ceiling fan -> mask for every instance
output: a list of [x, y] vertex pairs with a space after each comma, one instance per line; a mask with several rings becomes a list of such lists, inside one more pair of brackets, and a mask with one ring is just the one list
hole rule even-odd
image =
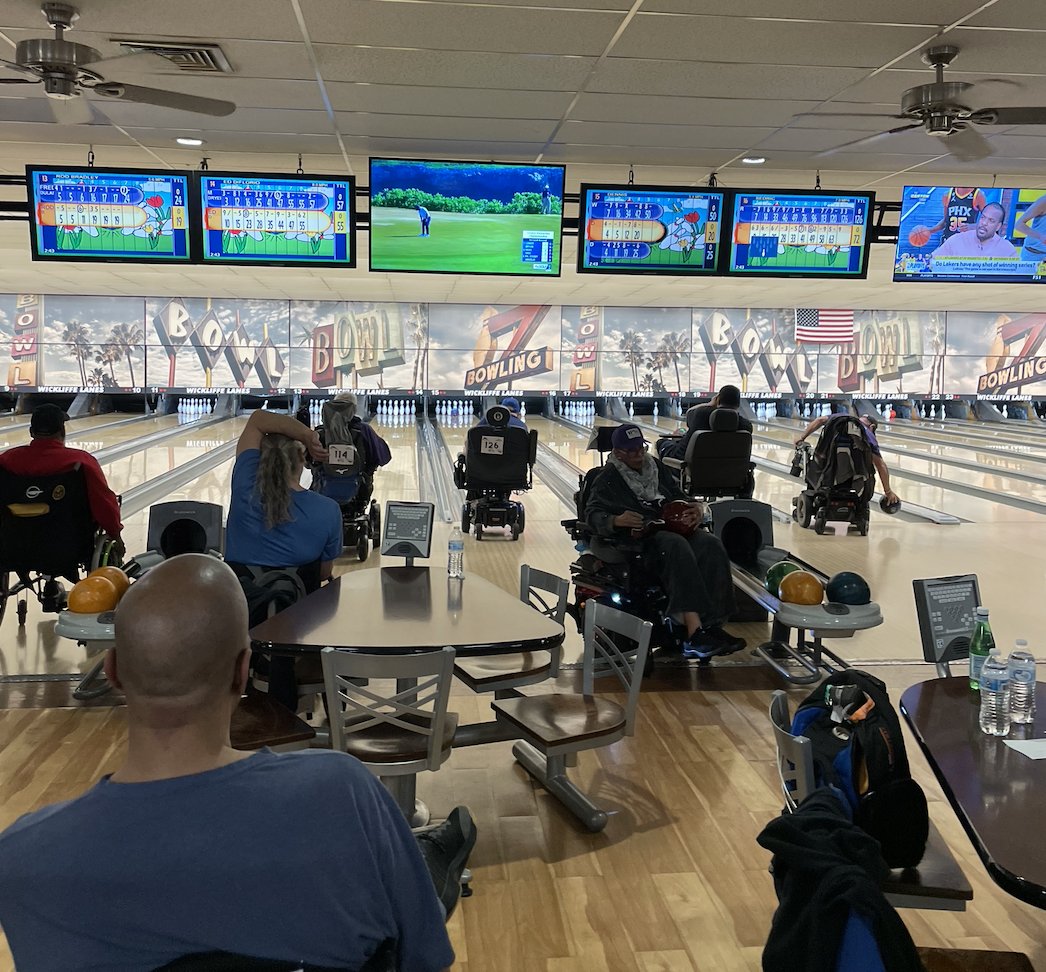
[[936, 70], [936, 79], [933, 83], [916, 86], [905, 91], [901, 99], [900, 114], [831, 113], [823, 112], [801, 113], [807, 117], [878, 117], [905, 120], [907, 124], [842, 144], [815, 154], [820, 157], [859, 145], [868, 144], [901, 132], [922, 128], [927, 134], [940, 138], [947, 152], [961, 161], [974, 161], [986, 158], [994, 152], [990, 143], [976, 130], [975, 126], [1046, 125], [1046, 107], [1004, 107], [973, 109], [969, 106], [972, 82], [944, 81], [944, 70], [959, 53], [959, 48], [949, 45], [929, 47], [922, 55], [922, 60]]
[[91, 106], [82, 96], [88, 94], [102, 98], [147, 104], [215, 116], [225, 116], [235, 111], [236, 105], [230, 102], [108, 80], [104, 75], [130, 68], [136, 71], [171, 68], [170, 62], [155, 54], [143, 52], [102, 59], [100, 52], [90, 47], [65, 40], [64, 35], [80, 17], [77, 8], [65, 3], [45, 2], [42, 6], [43, 14], [55, 32], [55, 37], [25, 40], [17, 43], [14, 62], [0, 59], [0, 68], [28, 76], [16, 78], [0, 78], [0, 84], [43, 84], [55, 121], [64, 124], [81, 124], [92, 120]]

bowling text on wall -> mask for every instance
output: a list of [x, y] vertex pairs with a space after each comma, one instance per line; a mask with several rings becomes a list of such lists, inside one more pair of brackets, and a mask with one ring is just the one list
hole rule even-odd
[[[487, 390], [514, 380], [551, 372], [554, 366], [554, 352], [548, 347], [531, 349], [527, 346], [551, 308], [547, 305], [517, 305], [500, 312], [491, 307], [481, 315], [482, 323], [473, 352], [474, 367], [467, 370], [464, 379], [464, 390]], [[503, 351], [499, 345], [499, 339], [512, 335]]]
[[39, 327], [42, 316], [42, 296], [34, 294], [19, 294], [16, 298], [13, 336], [10, 351], [12, 361], [8, 368], [7, 385], [13, 389], [35, 386], [41, 377], [38, 373], [39, 353]]
[[741, 329], [735, 329], [727, 314], [717, 310], [705, 314], [698, 328], [698, 334], [709, 363], [715, 365], [721, 355], [731, 354], [742, 378], [747, 378], [756, 367], [760, 367], [770, 388], [776, 390], [786, 378], [794, 394], [804, 394], [814, 379], [813, 366], [805, 350], [801, 348], [789, 352], [781, 334], [776, 331], [765, 339], [754, 318], [748, 317]]

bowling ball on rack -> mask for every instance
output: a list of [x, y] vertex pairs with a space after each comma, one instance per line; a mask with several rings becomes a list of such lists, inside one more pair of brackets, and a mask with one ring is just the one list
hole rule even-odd
[[765, 580], [765, 586], [768, 592], [775, 596], [779, 595], [780, 584], [784, 577], [793, 572], [801, 570], [800, 566], [792, 561], [784, 560], [774, 564], [768, 569]]
[[665, 521], [665, 529], [685, 537], [691, 536], [697, 527], [698, 523], [695, 519], [688, 503], [682, 500], [675, 500], [665, 504], [660, 517]]
[[894, 515], [900, 511], [902, 503], [899, 499], [892, 502], [888, 501], [889, 500], [884, 494], [879, 504], [882, 511], [890, 515]]
[[79, 614], [95, 614], [112, 610], [116, 607], [119, 597], [117, 590], [113, 583], [104, 576], [90, 576], [75, 584], [70, 591], [68, 597], [68, 611]]
[[803, 605], [820, 605], [824, 596], [824, 588], [820, 580], [810, 572], [803, 570], [797, 570], [788, 574], [781, 580], [779, 594], [780, 599], [784, 602]]
[[870, 603], [871, 599], [870, 587], [865, 579], [859, 573], [848, 571], [843, 571], [837, 573], [830, 578], [826, 586], [825, 591], [828, 601], [838, 603], [852, 605], [862, 605]]
[[102, 566], [90, 572], [89, 577], [99, 576], [108, 579], [116, 589], [119, 597], [122, 598], [130, 586], [130, 580], [126, 573], [118, 567], [112, 566]]

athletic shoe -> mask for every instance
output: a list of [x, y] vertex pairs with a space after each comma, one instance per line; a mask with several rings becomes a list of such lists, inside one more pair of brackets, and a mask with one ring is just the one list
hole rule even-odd
[[704, 660], [718, 656], [729, 655], [744, 648], [747, 643], [743, 640], [729, 635], [718, 626], [699, 629], [683, 644], [683, 654], [686, 658]]
[[416, 835], [418, 846], [427, 865], [438, 896], [443, 906], [447, 919], [451, 916], [461, 894], [461, 879], [477, 837], [474, 821], [467, 807], [459, 806], [454, 809], [444, 823]]

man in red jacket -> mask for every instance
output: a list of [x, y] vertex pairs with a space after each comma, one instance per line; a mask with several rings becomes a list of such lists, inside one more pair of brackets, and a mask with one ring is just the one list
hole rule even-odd
[[119, 543], [122, 529], [119, 504], [116, 496], [110, 488], [98, 462], [90, 453], [65, 446], [65, 423], [69, 416], [55, 404], [45, 404], [37, 407], [32, 414], [30, 426], [31, 443], [26, 446], [13, 447], [0, 454], [0, 468], [16, 475], [50, 475], [67, 472], [79, 464], [84, 471], [90, 511], [95, 522], [111, 539]]

